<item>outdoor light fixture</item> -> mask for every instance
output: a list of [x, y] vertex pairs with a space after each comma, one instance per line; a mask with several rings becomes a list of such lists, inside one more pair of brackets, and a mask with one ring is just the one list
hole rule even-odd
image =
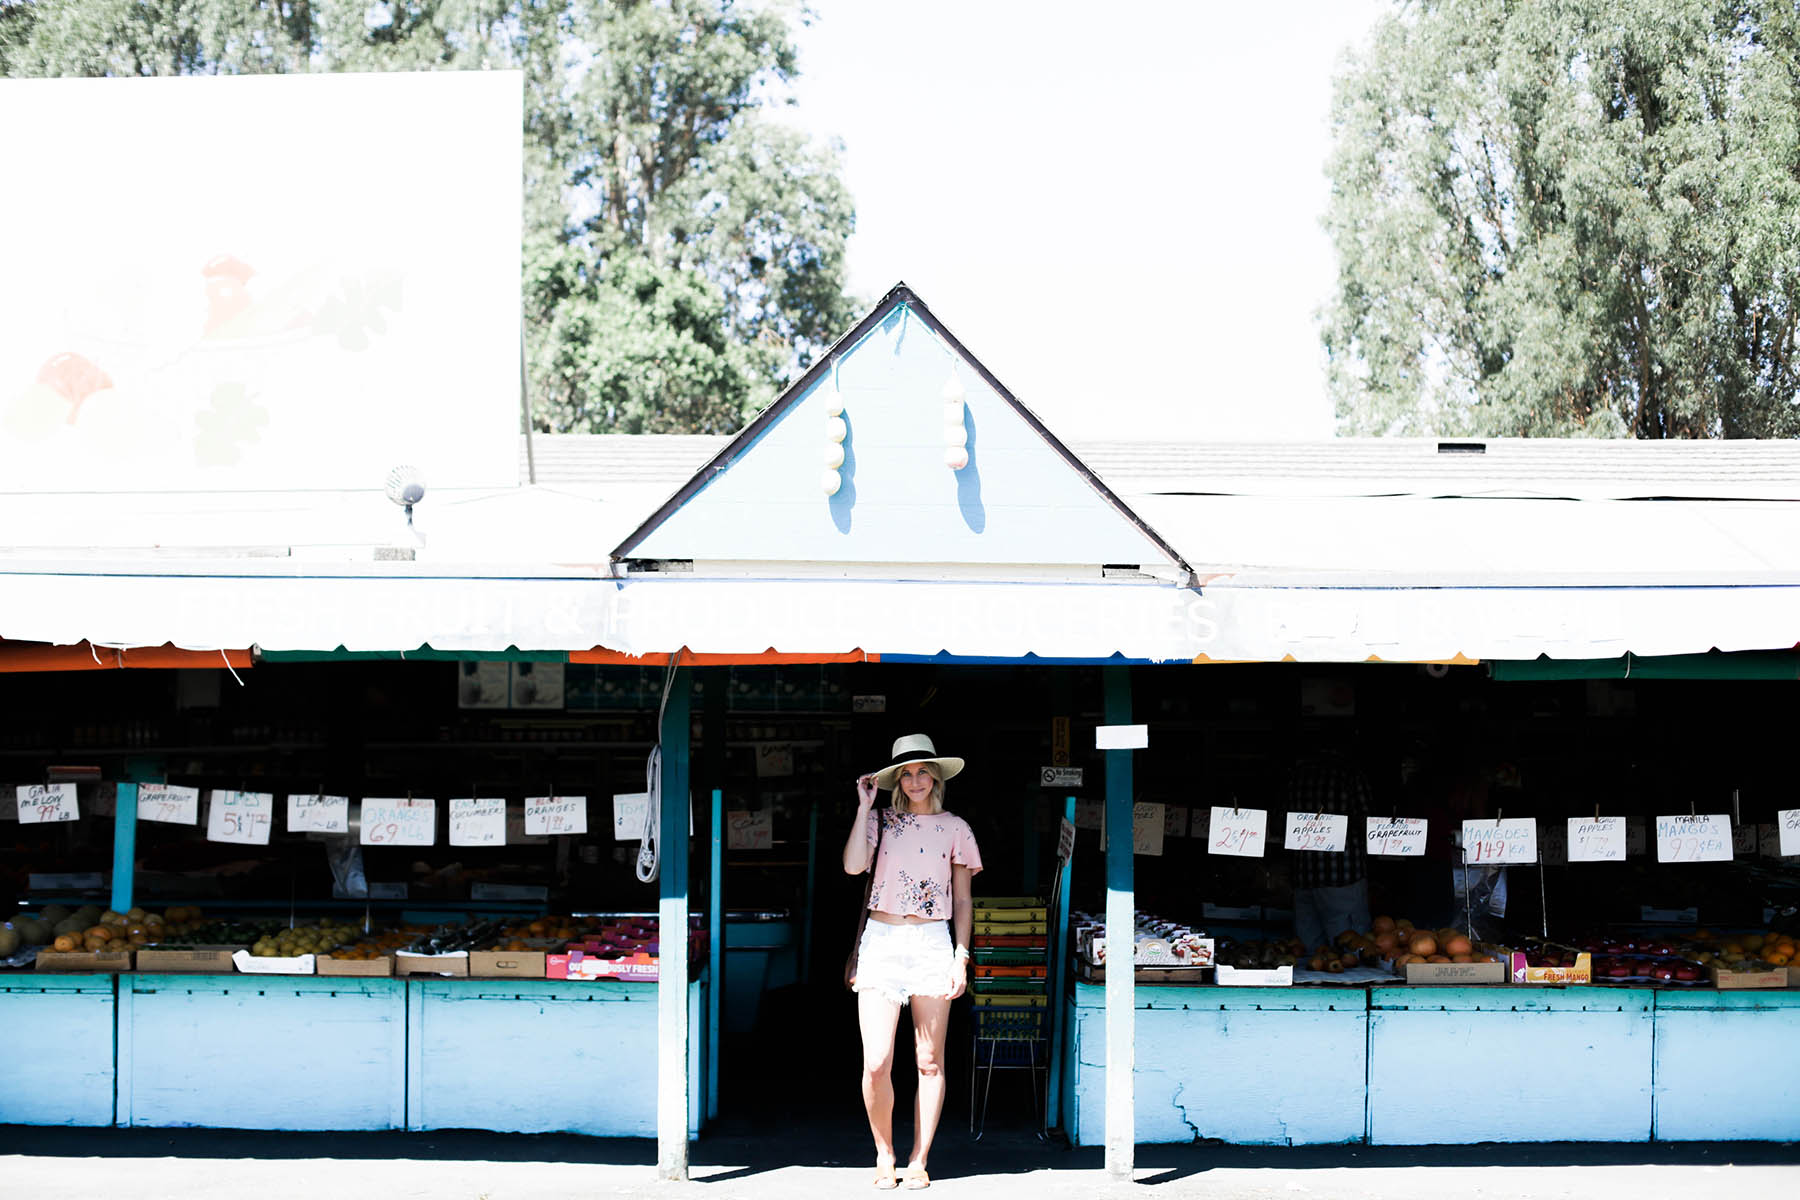
[[422, 473], [418, 468], [408, 465], [400, 465], [391, 469], [386, 478], [385, 491], [390, 501], [404, 508], [408, 530], [416, 543], [423, 545], [423, 538], [413, 526], [413, 506], [421, 502], [426, 492], [426, 484]]
[[958, 472], [969, 464], [965, 418], [966, 393], [953, 365], [941, 393], [943, 400], [943, 433], [945, 446], [944, 463], [949, 468]]

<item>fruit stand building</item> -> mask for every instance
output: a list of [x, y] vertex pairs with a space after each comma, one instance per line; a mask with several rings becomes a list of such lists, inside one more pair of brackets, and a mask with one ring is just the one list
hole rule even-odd
[[[980, 696], [997, 723], [1009, 706], [1092, 715], [1075, 730], [1110, 828], [1130, 828], [1140, 791], [1165, 784], [1138, 761], [1198, 771], [1230, 718], [1176, 718], [1184, 690], [1254, 693], [1281, 671], [1404, 672], [1407, 693], [1481, 676], [1794, 678], [1800, 589], [1800, 450], [1785, 444], [1394, 442], [1249, 447], [1063, 443], [1002, 385], [915, 294], [899, 285], [744, 431], [732, 438], [530, 438], [520, 486], [428, 496], [416, 506], [418, 541], [380, 493], [70, 500], [0, 561], [0, 659], [21, 702], [35, 672], [179, 666], [255, 673], [407, 658], [645, 667], [678, 682], [646, 706], [662, 756], [661, 795], [695, 795], [695, 835], [721, 839], [718, 767], [690, 754], [691, 730], [715, 741], [724, 669], [765, 664], [850, 663], [876, 684], [933, 671], [914, 708], [878, 721], [898, 733], [946, 688]], [[1649, 988], [1186, 988], [1141, 986], [1121, 970], [1066, 992], [1051, 1116], [1081, 1144], [1106, 1143], [1110, 1168], [1128, 1172], [1135, 1142], [1209, 1138], [1262, 1143], [1800, 1137], [1792, 1082], [1710, 1078], [1680, 1052], [1689, 1043], [1753, 1045], [1800, 1022], [1796, 993], [1664, 992]], [[325, 1128], [452, 1126], [657, 1134], [663, 1174], [683, 1173], [687, 1142], [717, 1101], [722, 919], [716, 848], [707, 885], [682, 805], [661, 807], [661, 928], [686, 928], [706, 894], [713, 949], [704, 972], [669, 954], [657, 984], [514, 983], [505, 995], [474, 980], [308, 980], [254, 1013], [265, 1031], [326, 1006], [354, 1039], [355, 1087], [304, 1070], [258, 1079], [255, 1106], [226, 1064], [170, 1061], [171, 1032], [247, 1011], [233, 978], [34, 976], [35, 990], [0, 990], [0, 1006], [58, 1013], [57, 1065], [72, 1044], [115, 1047], [75, 1078], [29, 1058], [0, 1095], [0, 1120], [141, 1124], [312, 1119]], [[1467, 1077], [1420, 1073], [1406, 1064], [1477, 1041], [1509, 1060], [1582, 1062], [1582, 1072], [1505, 1074], [1493, 1104], [1463, 1104]], [[582, 1064], [546, 1059], [535, 1075], [515, 1015], [555, 1013], [555, 1041], [612, 1056], [606, 1096], [558, 1092]], [[1085, 837], [1074, 870], [1104, 902], [1108, 928], [1132, 927], [1139, 871], [1129, 838], [1114, 838], [1092, 867]], [[111, 902], [131, 904], [136, 818], [122, 802], [116, 816]], [[1149, 726], [1149, 750], [1093, 750], [1094, 724]], [[1277, 1048], [1314, 1066], [1302, 1075], [1265, 1069]], [[809, 864], [837, 835], [815, 824], [804, 839]], [[0, 507], [36, 513], [42, 497], [12, 495]]]

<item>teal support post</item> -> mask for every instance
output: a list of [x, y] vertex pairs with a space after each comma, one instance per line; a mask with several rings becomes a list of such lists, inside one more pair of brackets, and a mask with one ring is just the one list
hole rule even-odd
[[[1105, 1082], [1105, 1169], [1114, 1181], [1130, 1182], [1133, 1167], [1135, 1138], [1134, 1069], [1134, 938], [1133, 787], [1131, 750], [1105, 750], [1106, 903], [1107, 968], [1105, 979], [1106, 1070]], [[1132, 704], [1129, 668], [1122, 666], [1104, 667], [1104, 715], [1108, 725], [1130, 724]]]
[[111, 903], [112, 909], [120, 914], [133, 908], [135, 848], [138, 785], [134, 782], [121, 782], [116, 785]]
[[[711, 792], [709, 922], [709, 968], [710, 984], [707, 1001], [708, 1035], [706, 1044], [708, 1048], [706, 1114], [709, 1120], [717, 1118], [719, 1105], [719, 1074], [722, 998], [724, 983], [724, 952], [726, 948], [726, 929], [722, 899], [724, 828], [723, 791], [715, 787]], [[708, 735], [717, 737], [709, 727]]]
[[803, 984], [810, 982], [810, 961], [813, 938], [816, 891], [819, 812], [818, 801], [816, 797], [810, 802], [809, 813], [806, 872], [799, 958], [799, 979]]
[[690, 693], [689, 676], [678, 669], [672, 673], [660, 731], [661, 765], [659, 848], [659, 941], [657, 1095], [658, 1178], [686, 1182], [689, 1162], [689, 1061], [691, 1050], [688, 997], [689, 859]]
[[[1061, 1081], [1065, 1067], [1064, 1058], [1069, 1043], [1065, 1017], [1066, 1012], [1065, 995], [1067, 988], [1070, 955], [1068, 941], [1072, 855], [1059, 861], [1054, 887], [1055, 899], [1051, 965], [1050, 1014], [1052, 1041], [1046, 1097], [1046, 1129], [1056, 1128], [1061, 1122]], [[1062, 819], [1073, 824], [1077, 798], [1071, 794], [1064, 799]]]

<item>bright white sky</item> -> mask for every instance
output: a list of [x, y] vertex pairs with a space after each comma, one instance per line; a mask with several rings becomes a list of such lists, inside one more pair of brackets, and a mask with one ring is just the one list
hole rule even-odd
[[1057, 0], [912, 0], [901, 6], [857, 0], [809, 0], [819, 19], [798, 34], [802, 53], [794, 119], [812, 132], [841, 138], [859, 226], [850, 246], [850, 287], [869, 302], [903, 279], [1014, 393], [1063, 436], [1239, 440], [1324, 438], [1332, 433], [1315, 315], [1331, 289], [1333, 257], [1318, 220], [1325, 207], [1331, 75], [1338, 60], [1389, 6], [1381, 0], [1293, 0], [1276, 8], [1211, 0], [1139, 0], [1117, 7]]

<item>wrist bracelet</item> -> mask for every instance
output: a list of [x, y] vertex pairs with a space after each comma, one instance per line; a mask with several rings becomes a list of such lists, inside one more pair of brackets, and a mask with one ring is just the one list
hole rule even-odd
[[970, 951], [966, 946], [958, 945], [955, 948], [955, 957], [961, 961], [968, 961], [970, 958]]

